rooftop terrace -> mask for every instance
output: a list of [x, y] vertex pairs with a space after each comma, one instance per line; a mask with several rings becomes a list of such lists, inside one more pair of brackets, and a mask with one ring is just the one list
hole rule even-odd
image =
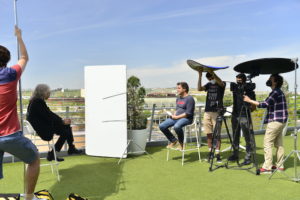
[[[213, 172], [208, 172], [209, 164], [203, 160], [200, 164], [197, 160], [198, 158], [196, 152], [187, 153], [185, 165], [181, 167], [181, 156], [179, 152], [172, 152], [172, 159], [166, 162], [166, 148], [160, 147], [148, 147], [147, 151], [152, 155], [153, 159], [146, 155], [130, 157], [122, 161], [120, 165], [117, 164], [118, 159], [113, 158], [93, 157], [84, 155], [65, 157], [65, 161], [60, 164], [61, 181], [57, 182], [55, 175], [52, 175], [50, 167], [42, 167], [38, 184], [36, 190], [47, 189], [53, 194], [55, 200], [64, 200], [70, 192], [74, 192], [93, 200], [100, 200], [104, 199], [109, 200], [125, 199], [162, 200], [169, 199], [180, 200], [184, 199], [191, 200], [201, 199], [212, 200], [220, 199], [229, 200], [247, 199], [280, 200], [298, 200], [300, 196], [299, 184], [288, 180], [282, 173], [278, 173], [270, 180], [268, 179], [269, 175], [263, 175], [257, 176], [245, 170], [236, 170], [221, 168]], [[23, 165], [21, 162], [4, 164], [4, 168], [5, 178], [0, 181], [0, 193], [22, 192], [23, 184]], [[263, 151], [262, 147], [263, 135], [257, 135], [256, 140], [258, 148], [257, 155], [260, 166], [263, 161]], [[286, 154], [292, 150], [293, 144], [293, 137], [285, 135], [284, 139]], [[293, 157], [291, 157], [285, 166], [287, 168], [286, 173], [292, 175], [294, 171], [293, 166]], [[201, 147], [201, 155], [204, 159], [208, 153], [206, 147]], [[229, 147], [229, 143], [227, 139], [223, 139], [223, 148]], [[222, 154], [224, 160], [228, 157], [229, 151]]]

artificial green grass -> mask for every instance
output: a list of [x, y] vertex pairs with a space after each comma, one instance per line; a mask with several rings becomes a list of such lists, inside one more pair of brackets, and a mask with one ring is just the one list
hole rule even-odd
[[[153, 156], [153, 160], [146, 155], [133, 157], [123, 160], [119, 166], [117, 163], [118, 159], [83, 156], [76, 156], [66, 157], [64, 162], [60, 165], [61, 182], [57, 182], [56, 176], [51, 174], [50, 167], [42, 167], [41, 172], [36, 190], [47, 189], [53, 194], [55, 200], [65, 200], [69, 193], [74, 192], [93, 200], [99, 200], [103, 199], [112, 200], [135, 199], [150, 200], [154, 199], [161, 200], [169, 199], [192, 200], [200, 199], [215, 200], [219, 199], [230, 200], [248, 199], [277, 200], [295, 200], [300, 199], [300, 184], [288, 180], [283, 174], [279, 173], [275, 174], [271, 180], [268, 179], [269, 175], [263, 175], [257, 176], [247, 171], [221, 168], [209, 173], [208, 170], [209, 164], [203, 160], [200, 164], [197, 160], [197, 153], [193, 152], [187, 153], [185, 165], [181, 167], [181, 153], [172, 151], [170, 161], [166, 162], [166, 149], [163, 147], [151, 147], [146, 150]], [[0, 181], [0, 193], [6, 193], [21, 192], [23, 187], [23, 163], [4, 164], [5, 178]], [[256, 139], [258, 148], [257, 155], [260, 165], [263, 163], [263, 153], [262, 144], [263, 136], [256, 136]], [[284, 137], [286, 155], [290, 152], [293, 146], [293, 138], [289, 136]], [[293, 156], [285, 166], [287, 168], [286, 173], [293, 176]], [[202, 159], [207, 156], [207, 149], [205, 146], [201, 148]], [[227, 158], [229, 153], [222, 153], [224, 160]], [[223, 148], [229, 145], [225, 138]]]

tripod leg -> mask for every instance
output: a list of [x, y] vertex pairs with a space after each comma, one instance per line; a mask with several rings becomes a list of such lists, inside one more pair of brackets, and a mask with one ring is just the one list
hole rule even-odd
[[255, 167], [256, 171], [256, 175], [260, 175], [260, 168], [259, 170], [256, 154], [256, 144], [254, 134], [254, 132], [251, 132], [250, 135], [250, 139], [251, 149], [250, 151], [252, 159], [253, 164]]
[[[231, 137], [227, 123], [226, 118], [223, 119], [225, 125], [227, 134], [230, 141], [231, 146], [233, 143], [232, 137]], [[234, 147], [233, 146], [233, 148], [234, 148]]]
[[[246, 126], [248, 130], [247, 132], [246, 130], [244, 134], [246, 141], [248, 137], [250, 144], [250, 153], [252, 160], [252, 162], [256, 169], [256, 175], [260, 175], [260, 171], [258, 166], [256, 154], [256, 145], [254, 133], [253, 129], [253, 125], [251, 116], [251, 112], [249, 108], [249, 106], [247, 106], [244, 104], [242, 108], [243, 109], [245, 110], [246, 118]], [[244, 125], [243, 127], [245, 128]], [[247, 134], [249, 135], [246, 135]]]
[[[212, 171], [213, 162], [214, 158], [215, 151], [215, 147], [214, 143], [215, 139], [213, 138], [217, 137], [214, 135], [216, 135], [215, 131], [216, 133], [215, 129], [212, 136], [212, 146], [209, 154], [208, 161], [210, 164], [209, 171]], [[217, 124], [216, 125], [217, 127]]]
[[121, 157], [118, 162], [117, 164], [119, 164], [123, 158], [123, 155], [124, 157], [126, 150], [127, 152], [128, 147], [130, 144], [132, 140], [128, 140], [128, 143], [122, 155], [121, 156]]
[[214, 160], [215, 149], [213, 146], [210, 152], [210, 155], [209, 160], [210, 164], [209, 171], [213, 171], [212, 168]]
[[[224, 120], [224, 122], [226, 129], [227, 135], [230, 141], [231, 146], [233, 149], [234, 151], [235, 149], [232, 138], [231, 138], [229, 130], [227, 123], [226, 118], [222, 119]], [[226, 168], [228, 168], [228, 159], [225, 165]]]
[[[247, 123], [249, 130], [249, 132], [247, 132], [251, 135], [249, 135], [250, 139], [251, 151], [250, 149], [252, 159], [253, 161], [253, 163], [256, 169], [256, 175], [260, 175], [260, 168], [259, 170], [256, 154], [256, 144], [255, 137], [253, 129], [252, 119], [251, 118], [251, 113], [249, 118], [248, 114], [247, 116]], [[248, 113], [248, 111], [246, 112]]]
[[145, 150], [143, 150], [143, 148], [137, 144], [138, 143], [133, 142], [139, 149], [145, 153], [151, 158], [153, 157]]
[[300, 156], [298, 150], [297, 152], [297, 156], [300, 162]]
[[[239, 147], [239, 145], [237, 149], [234, 143], [235, 137], [237, 137], [235, 133], [233, 136], [233, 138], [231, 138], [231, 137], [227, 123], [226, 118], [222, 119], [224, 120], [224, 122], [226, 129], [228, 137], [230, 141], [233, 152], [237, 152], [238, 155]], [[237, 165], [239, 165], [239, 159], [237, 159]], [[228, 166], [228, 159], [227, 162], [226, 166]], [[238, 126], [237, 127], [238, 129]]]
[[[282, 162], [282, 164], [281, 162], [279, 166], [283, 165], [287, 160], [294, 152], [295, 151], [291, 151]], [[274, 174], [278, 171], [278, 168], [276, 168], [276, 170], [270, 175], [269, 179], [271, 179]]]
[[[227, 163], [228, 165], [229, 161], [236, 161], [238, 167], [239, 165], [240, 167], [239, 160], [239, 152], [240, 144], [239, 146], [240, 136], [240, 129], [241, 131], [240, 120], [241, 120], [240, 116], [236, 116], [236, 114], [232, 114], [231, 122], [232, 124], [232, 130], [233, 132], [231, 142], [231, 151], [232, 153], [230, 157], [228, 158]], [[228, 135], [230, 135], [229, 133]]]
[[212, 147], [210, 157], [209, 159], [210, 163], [209, 171], [212, 171], [213, 161], [214, 163], [215, 152], [218, 140], [220, 137], [221, 128], [222, 124], [222, 119], [218, 116], [217, 118], [215, 127], [213, 132], [212, 143]]

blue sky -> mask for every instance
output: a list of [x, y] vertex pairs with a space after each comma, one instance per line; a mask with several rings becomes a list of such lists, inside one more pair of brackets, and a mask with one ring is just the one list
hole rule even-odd
[[[185, 62], [188, 59], [194, 59], [209, 65], [232, 66], [227, 70], [219, 71], [218, 75], [225, 80], [233, 81], [236, 73], [232, 69], [235, 65], [247, 60], [265, 57], [284, 57], [291, 58], [300, 56], [300, 39], [299, 34], [300, 0], [260, 0], [218, 0], [210, 1], [191, 0], [187, 1], [177, 0], [151, 0], [146, 1], [134, 0], [45, 0], [18, 0], [19, 25], [23, 32], [23, 37], [28, 49], [30, 61], [22, 80], [23, 88], [34, 88], [37, 83], [47, 83], [53, 88], [61, 87], [68, 88], [84, 88], [83, 71], [85, 65], [110, 65], [125, 64], [128, 68], [128, 75], [137, 75], [146, 87], [173, 87], [177, 81], [187, 81], [192, 87], [196, 86], [197, 74], [188, 67]], [[8, 47], [14, 54], [16, 44], [13, 34], [14, 17], [13, 6], [13, 0], [0, 0], [0, 44]], [[264, 85], [267, 76], [261, 76], [254, 79], [258, 86], [258, 90], [268, 90]], [[283, 76], [293, 85], [294, 73], [288, 73]], [[17, 61], [14, 56], [10, 65]]]

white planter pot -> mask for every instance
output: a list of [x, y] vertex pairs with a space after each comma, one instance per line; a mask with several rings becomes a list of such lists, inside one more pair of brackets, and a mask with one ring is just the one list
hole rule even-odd
[[147, 129], [143, 129], [141, 130], [128, 130], [128, 140], [132, 140], [129, 145], [127, 150], [129, 154], [130, 153], [137, 155], [143, 154], [145, 151], [145, 149], [148, 137], [149, 130]]

